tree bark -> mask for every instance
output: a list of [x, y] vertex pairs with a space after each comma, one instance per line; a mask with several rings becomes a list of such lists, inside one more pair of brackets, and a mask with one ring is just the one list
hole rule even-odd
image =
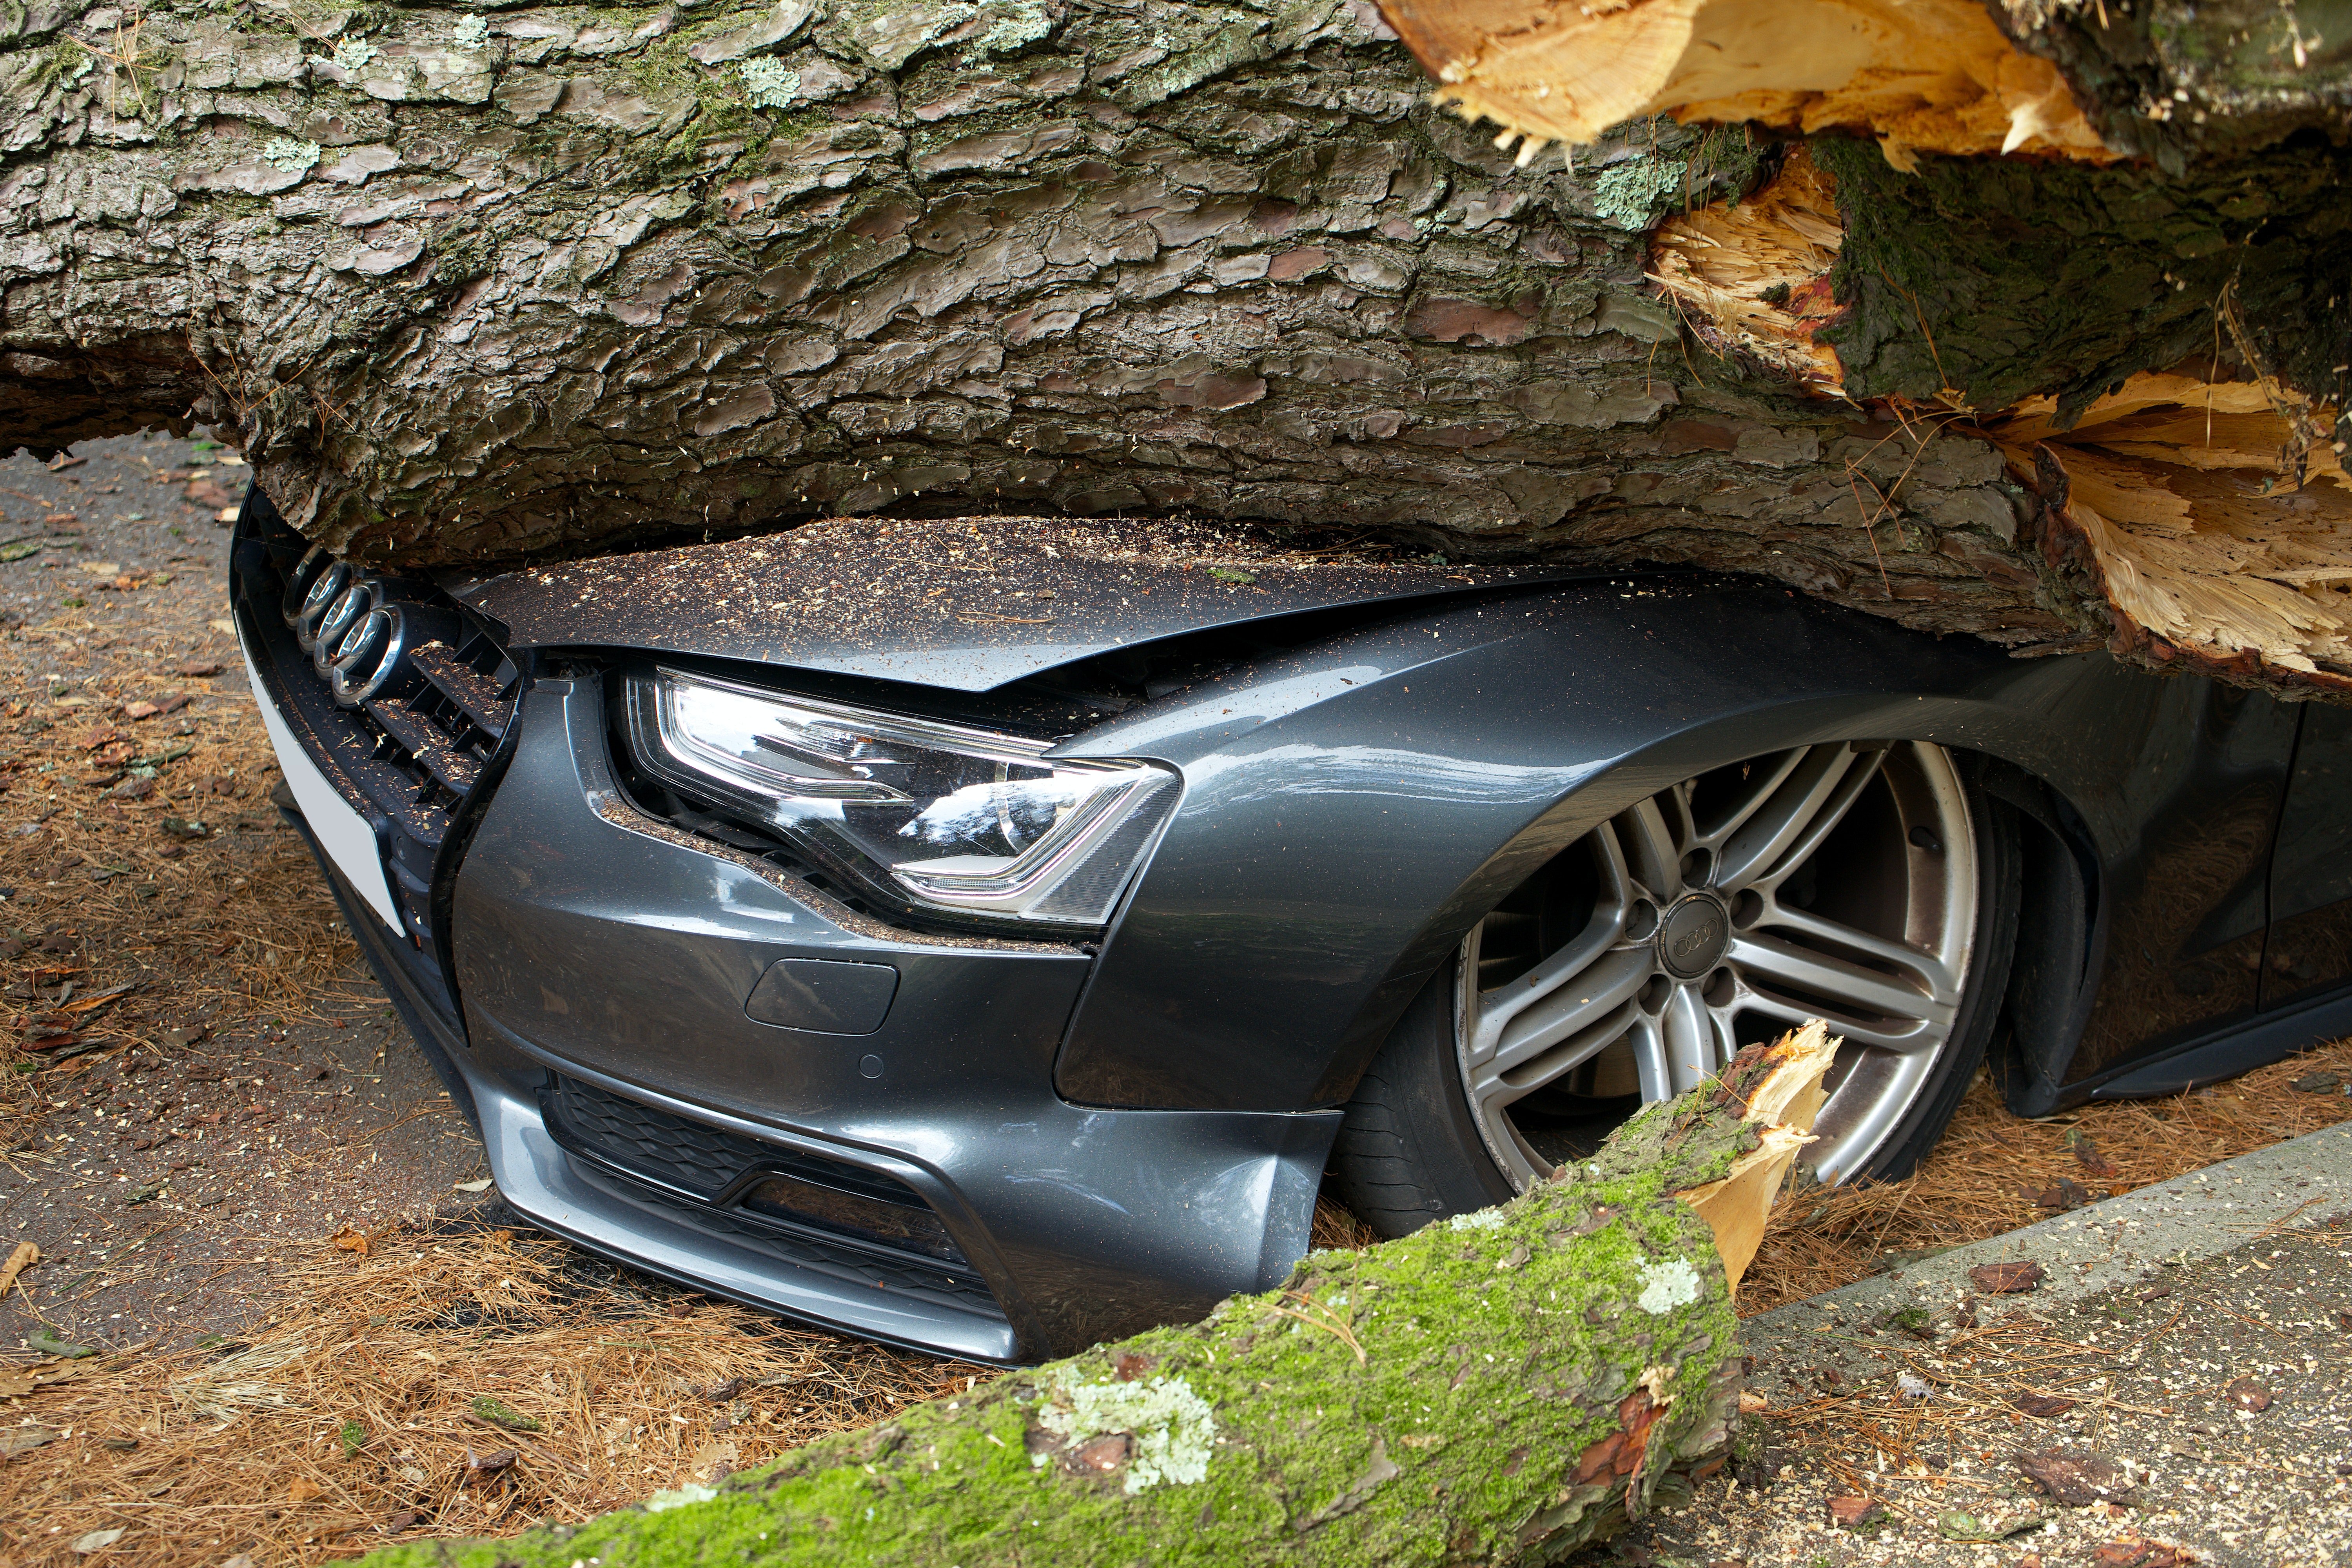
[[1735, 1058], [1718, 1081], [1629, 1121], [1588, 1163], [1509, 1203], [1367, 1250], [1310, 1254], [1285, 1290], [1225, 1302], [1204, 1324], [1154, 1331], [814, 1445], [770, 1466], [593, 1521], [504, 1541], [401, 1547], [369, 1558], [379, 1568], [520, 1568], [763, 1561], [978, 1567], [1027, 1563], [1413, 1564], [1551, 1563], [1652, 1509], [1675, 1505], [1727, 1458], [1743, 1373], [1731, 1298], [1778, 1187], [1821, 1101], [1820, 1079], [1836, 1051], [1818, 1023]]
[[[2143, 4], [2118, 32], [2074, 0], [1943, 1], [1931, 78], [1990, 83], [1909, 103], [1735, 84], [1630, 100], [1647, 115], [1524, 166], [1450, 112], [1366, 0], [1277, 0], [1226, 8], [1140, 0], [784, 1], [607, 8], [331, 10], [302, 0], [89, 10], [32, 0], [1, 15], [0, 90], [15, 111], [0, 150], [0, 448], [206, 422], [243, 445], [280, 511], [317, 540], [376, 562], [473, 563], [775, 526], [829, 512], [1183, 513], [1382, 530], [1453, 556], [1516, 552], [1748, 570], [1909, 625], [2043, 651], [2091, 647], [2256, 682], [2352, 691], [2352, 652], [2326, 582], [2275, 577], [2344, 563], [2334, 490], [2296, 489], [2333, 458], [2352, 251], [2342, 232], [2347, 47], [2312, 23]], [[2234, 500], [2235, 532], [2294, 536], [2293, 560], [2154, 556], [2044, 483], [2054, 468], [1991, 438], [2021, 402], [2055, 397], [2062, 426], [2133, 374], [2177, 368], [2278, 388], [2284, 431], [2284, 490]], [[1775, 138], [1811, 132], [1832, 219], [1812, 318], [1777, 329], [1835, 367], [1827, 384], [1803, 383], [1653, 277], [1686, 263], [1674, 229], [1723, 218], [1785, 165]], [[1887, 9], [1881, 0], [1790, 0], [1770, 32], [1798, 59]], [[2163, 612], [2130, 596], [2147, 576], [2203, 571], [2264, 605], [2257, 624], [2209, 626], [2201, 587]], [[1641, 0], [1613, 16], [1739, 17], [1733, 0]], [[1729, 132], [1677, 126], [1664, 112], [1754, 121]]]

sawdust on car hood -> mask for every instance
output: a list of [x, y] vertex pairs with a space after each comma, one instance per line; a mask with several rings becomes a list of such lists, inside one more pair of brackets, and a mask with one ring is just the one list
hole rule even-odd
[[781, 533], [444, 580], [449, 593], [509, 627], [514, 647], [610, 647], [725, 658], [979, 691], [1123, 646], [1299, 612], [1538, 581], [1564, 574], [1540, 566], [1466, 565], [1345, 541], [1307, 548], [1242, 528], [1179, 521], [1103, 521], [1000, 517], [954, 520], [829, 519]]

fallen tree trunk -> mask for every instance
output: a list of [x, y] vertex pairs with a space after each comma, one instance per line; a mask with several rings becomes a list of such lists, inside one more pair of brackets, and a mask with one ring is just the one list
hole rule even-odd
[[494, 1542], [417, 1545], [378, 1553], [369, 1563], [520, 1568], [760, 1561], [978, 1567], [1023, 1563], [1413, 1564], [1549, 1563], [1654, 1508], [1674, 1505], [1726, 1461], [1743, 1372], [1731, 1300], [1780, 1181], [1809, 1128], [1835, 1047], [1815, 1023], [1769, 1047], [1749, 1047], [1711, 1084], [1626, 1122], [1589, 1162], [1510, 1202], [1367, 1250], [1310, 1254], [1286, 1290], [1226, 1302], [1203, 1324], [1154, 1331], [814, 1445], [776, 1463], [598, 1520]]
[[[339, 551], [416, 563], [501, 559], [866, 512], [1180, 513], [1379, 528], [1449, 554], [1543, 552], [1601, 563], [1680, 562], [1764, 574], [1836, 602], [2032, 651], [2091, 647], [2255, 682], [2352, 691], [2343, 615], [2347, 518], [2333, 470], [2351, 297], [2342, 143], [2352, 45], [2263, 5], [1654, 0], [1386, 6], [1459, 109], [1501, 118], [1516, 154], [1429, 101], [1430, 83], [1365, 0], [1227, 6], [1092, 0], [352, 10], [264, 0], [230, 20], [177, 1], [144, 10], [35, 4], [5, 14], [0, 90], [16, 112], [0, 150], [0, 445], [46, 450], [85, 437], [197, 420], [233, 436], [286, 517]], [[2187, 448], [2210, 381], [2254, 390], [2262, 405], [2193, 486], [2121, 469], [2130, 498], [2101, 509], [2082, 461], [1997, 438], [2021, 419], [2053, 436], [2135, 374], [2167, 374], [2173, 402], [2139, 405]], [[1804, 218], [1786, 232], [1744, 221], [1751, 205]], [[1580, 145], [1518, 163], [1546, 135]]]

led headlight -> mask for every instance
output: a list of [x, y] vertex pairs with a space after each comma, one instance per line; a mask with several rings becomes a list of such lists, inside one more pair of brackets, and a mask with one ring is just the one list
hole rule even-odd
[[629, 677], [628, 710], [632, 744], [642, 766], [669, 785], [755, 816], [809, 849], [823, 866], [895, 902], [960, 914], [1075, 927], [1100, 927], [1181, 795], [1178, 775], [1160, 764], [1138, 761], [1046, 760], [1051, 742], [784, 694], [666, 667]]

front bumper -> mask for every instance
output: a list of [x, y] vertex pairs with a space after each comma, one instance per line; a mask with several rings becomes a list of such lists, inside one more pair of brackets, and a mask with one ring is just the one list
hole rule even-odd
[[[330, 788], [377, 826], [386, 880], [438, 929], [398, 931], [379, 916], [363, 864], [350, 877], [320, 854], [361, 945], [419, 1041], [475, 1113], [502, 1195], [548, 1229], [654, 1272], [795, 1318], [944, 1353], [998, 1363], [1042, 1359], [1157, 1323], [1199, 1317], [1226, 1295], [1275, 1286], [1306, 1250], [1316, 1188], [1339, 1113], [1109, 1110], [1069, 1105], [1052, 1088], [1053, 1057], [1093, 960], [1066, 945], [927, 937], [867, 921], [774, 868], [643, 814], [612, 784], [601, 679], [592, 676], [527, 682], [496, 767], [454, 814], [433, 887], [416, 887], [416, 858], [358, 789], [332, 704], [308, 700], [306, 661], [276, 648], [266, 562], [246, 552], [238, 619], [289, 780]], [[777, 960], [888, 966], [898, 978], [878, 1027], [855, 1036], [757, 1021], [746, 1005]], [[815, 1198], [811, 1213], [761, 1199], [775, 1191]]]
[[[1339, 1114], [1103, 1110], [1069, 1105], [1052, 1089], [1053, 1057], [1091, 960], [1063, 945], [922, 937], [870, 922], [751, 857], [691, 837], [639, 812], [611, 783], [601, 680], [541, 679], [523, 699], [516, 752], [467, 850], [456, 889], [455, 946], [478, 1100], [500, 1188], [518, 1207], [585, 1243], [765, 1307], [891, 1340], [998, 1362], [1056, 1355], [1155, 1323], [1200, 1316], [1225, 1296], [1278, 1284], [1306, 1249], [1314, 1194]], [[761, 1158], [701, 1198], [559, 1147], [538, 1100], [551, 1074], [768, 1151], [768, 1160], [811, 1159], [899, 1186], [935, 1215], [952, 1245], [945, 1260], [803, 1226], [787, 1236], [741, 1201]], [[879, 1027], [852, 1036], [760, 1023], [745, 1005], [778, 960], [889, 965], [900, 978]]]

